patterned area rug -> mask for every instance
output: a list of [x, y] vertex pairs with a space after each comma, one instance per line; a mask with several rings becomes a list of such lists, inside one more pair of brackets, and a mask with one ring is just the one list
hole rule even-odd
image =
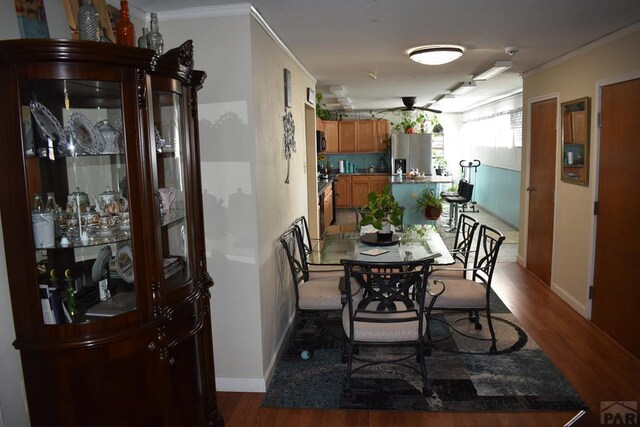
[[[342, 383], [346, 367], [341, 361], [341, 326], [339, 313], [315, 317], [304, 322], [278, 363], [263, 402], [263, 407], [429, 411], [577, 411], [587, 408], [568, 382], [539, 347], [517, 324], [516, 320], [497, 296], [492, 295], [493, 322], [498, 340], [498, 354], [489, 354], [490, 341], [486, 318], [482, 317], [483, 328], [478, 331], [463, 312], [437, 313], [430, 325], [435, 347], [427, 362], [428, 375], [431, 393], [428, 397], [422, 396], [422, 377], [414, 370], [391, 364], [374, 365], [361, 370], [354, 376], [352, 398], [343, 398]], [[410, 348], [390, 347], [379, 349], [361, 347], [359, 357], [390, 360], [412, 352]], [[416, 369], [415, 356], [409, 359]]]

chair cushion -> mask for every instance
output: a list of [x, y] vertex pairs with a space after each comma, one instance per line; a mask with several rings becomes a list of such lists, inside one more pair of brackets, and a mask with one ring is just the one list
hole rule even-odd
[[302, 283], [298, 287], [298, 293], [299, 299], [298, 304], [300, 309], [313, 310], [339, 310], [342, 308], [341, 297], [341, 293], [339, 289], [339, 277], [325, 277], [323, 278], [314, 278]]
[[[354, 331], [355, 341], [368, 342], [393, 342], [414, 341], [418, 340], [418, 319], [403, 322], [387, 323], [378, 322], [354, 321]], [[391, 318], [398, 319], [415, 317], [413, 312], [395, 313], [382, 312], [380, 313], [365, 313], [368, 318]], [[349, 317], [348, 304], [343, 309], [342, 318], [343, 328], [348, 338], [350, 337]], [[423, 335], [426, 334], [427, 321], [425, 316], [423, 323]], [[399, 310], [405, 310], [404, 305], [395, 302]], [[361, 298], [354, 298], [354, 311], [360, 299]], [[371, 304], [377, 304], [377, 301]]]
[[460, 269], [464, 269], [463, 264], [459, 261], [454, 262], [456, 263], [446, 265], [441, 267], [439, 266], [435, 266], [434, 271], [431, 273], [430, 278], [438, 277], [451, 279], [452, 278], [464, 278], [464, 272]]
[[[486, 290], [483, 285], [475, 281], [463, 279], [451, 278], [441, 278], [445, 285], [445, 290], [437, 299], [433, 308], [442, 308], [481, 309], [485, 308], [487, 304], [486, 297]], [[428, 293], [425, 299], [425, 306], [430, 303], [431, 298]], [[435, 280], [440, 280], [436, 276], [428, 278], [431, 283]], [[433, 289], [440, 289], [442, 285], [435, 284]]]

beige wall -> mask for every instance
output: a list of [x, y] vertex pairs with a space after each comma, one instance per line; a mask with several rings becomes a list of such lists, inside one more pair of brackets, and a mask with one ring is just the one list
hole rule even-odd
[[[588, 46], [538, 70], [525, 75], [523, 79], [523, 95], [524, 117], [529, 117], [530, 101], [555, 94], [559, 97], [559, 103], [587, 96], [592, 99], [590, 180], [587, 187], [560, 182], [560, 143], [559, 132], [556, 154], [556, 186], [553, 266], [551, 281], [552, 289], [575, 309], [586, 317], [590, 314], [590, 303], [588, 299], [588, 288], [592, 283], [595, 219], [593, 215], [593, 204], [596, 199], [596, 190], [599, 141], [595, 118], [598, 110], [596, 82], [640, 71], [640, 26], [633, 27]], [[527, 194], [524, 190], [528, 182], [528, 149], [523, 151], [523, 180], [521, 196], [521, 243], [519, 249], [521, 260], [526, 259], [526, 230], [528, 202]], [[524, 134], [529, 135], [528, 129], [524, 129]]]

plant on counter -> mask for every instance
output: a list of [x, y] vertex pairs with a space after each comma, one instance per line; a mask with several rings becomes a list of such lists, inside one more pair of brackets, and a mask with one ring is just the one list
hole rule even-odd
[[420, 194], [416, 200], [415, 209], [418, 213], [424, 212], [425, 218], [431, 220], [437, 220], [440, 216], [442, 212], [442, 199], [436, 195], [434, 190], [430, 188], [425, 188]]
[[390, 233], [390, 224], [397, 227], [402, 225], [403, 215], [403, 209], [398, 203], [392, 193], [389, 186], [385, 186], [381, 193], [371, 192], [368, 195], [368, 204], [361, 208], [362, 215], [361, 226], [371, 225], [378, 230], [384, 233]]

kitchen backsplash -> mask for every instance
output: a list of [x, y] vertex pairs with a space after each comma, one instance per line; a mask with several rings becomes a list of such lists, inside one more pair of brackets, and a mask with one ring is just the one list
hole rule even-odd
[[[334, 171], [339, 172], [340, 159], [345, 166], [345, 173], [358, 173], [368, 172], [372, 164], [376, 173], [389, 173], [390, 158], [390, 154], [386, 153], [357, 153], [351, 154], [341, 153], [339, 154], [324, 154], [324, 160], [318, 162], [318, 167], [325, 166], [329, 162], [331, 170]], [[349, 167], [347, 171], [347, 165], [351, 166]]]

